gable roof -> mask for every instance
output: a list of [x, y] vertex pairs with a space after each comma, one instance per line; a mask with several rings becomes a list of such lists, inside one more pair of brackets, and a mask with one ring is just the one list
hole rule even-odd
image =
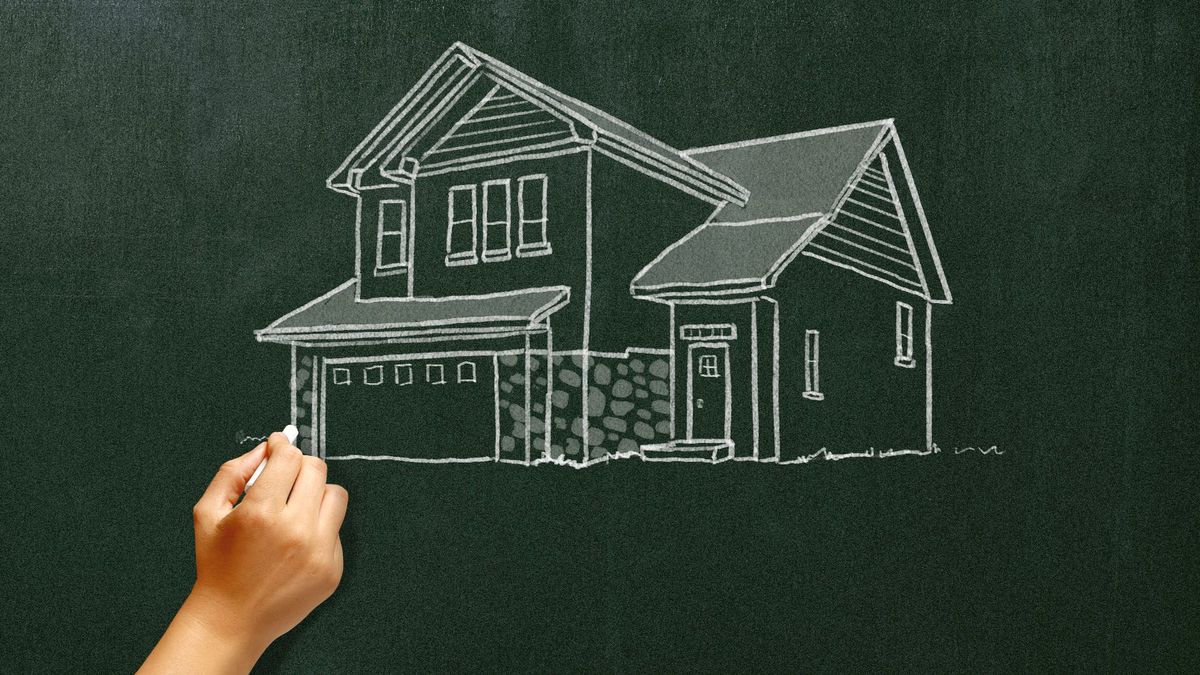
[[[695, 149], [686, 153], [749, 186], [753, 197], [744, 205], [726, 204], [704, 225], [671, 246], [637, 275], [630, 286], [635, 297], [695, 296], [755, 292], [771, 287], [790, 262], [801, 253], [850, 270], [934, 302], [950, 303], [950, 293], [892, 120], [881, 120]], [[777, 259], [769, 274], [762, 274], [762, 260]], [[790, 249], [779, 240], [783, 231], [794, 237]]]
[[403, 175], [398, 166], [405, 154], [459, 99], [470, 86], [486, 78], [569, 123], [574, 135], [570, 142], [592, 144], [598, 151], [645, 173], [714, 203], [727, 202], [744, 205], [749, 192], [737, 182], [609, 114], [560, 92], [499, 61], [460, 42], [455, 42], [430, 68], [391, 111], [360, 143], [327, 180], [327, 185], [334, 190], [353, 194], [357, 187], [357, 176], [373, 170], [391, 180]]
[[890, 121], [882, 120], [868, 123], [687, 150], [686, 154], [717, 170], [735, 177], [751, 188], [752, 198], [744, 206], [726, 205], [713, 220], [717, 222], [738, 222], [816, 212], [831, 211], [839, 195], [864, 159], [880, 142]]

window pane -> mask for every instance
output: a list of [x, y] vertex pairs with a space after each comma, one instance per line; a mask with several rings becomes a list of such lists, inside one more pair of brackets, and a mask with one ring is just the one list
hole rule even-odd
[[547, 182], [545, 176], [533, 176], [522, 178], [519, 183], [520, 215], [520, 244], [525, 247], [541, 245], [546, 243], [546, 190]]
[[402, 200], [388, 200], [380, 202], [380, 227], [383, 232], [403, 233], [406, 225], [406, 202]]
[[363, 372], [363, 383], [366, 385], [381, 385], [383, 381], [383, 365], [372, 366], [364, 367]]
[[457, 368], [458, 372], [458, 382], [476, 382], [476, 363], [467, 361], [459, 363]]
[[508, 179], [500, 182], [484, 183], [484, 246], [485, 258], [488, 253], [497, 254], [501, 257], [505, 257], [509, 254], [510, 246], [510, 184]]
[[475, 248], [475, 227], [476, 215], [475, 192], [473, 186], [451, 188], [449, 194], [447, 247], [447, 253], [451, 254], [460, 253], [473, 253]]
[[445, 384], [444, 373], [444, 367], [440, 364], [426, 364], [426, 382], [432, 384]]
[[413, 381], [413, 373], [411, 364], [397, 364], [394, 369], [395, 383], [402, 386], [411, 384]]
[[399, 233], [393, 232], [384, 234], [380, 243], [380, 251], [379, 262], [381, 266], [404, 265], [406, 262], [405, 252], [406, 248], [406, 239], [404, 233]]

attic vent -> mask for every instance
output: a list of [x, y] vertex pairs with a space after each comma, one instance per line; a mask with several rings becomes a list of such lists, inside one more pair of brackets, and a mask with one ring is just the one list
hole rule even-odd
[[827, 226], [809, 244], [807, 252], [835, 263], [851, 267], [867, 275], [920, 294], [924, 294], [924, 283], [909, 239], [908, 226], [900, 209], [898, 198], [885, 158], [882, 153], [874, 159], [851, 189]]
[[502, 154], [535, 145], [560, 142], [572, 138], [570, 126], [535, 103], [509, 90], [497, 85], [424, 154], [421, 165], [435, 166], [471, 157], [486, 155]]

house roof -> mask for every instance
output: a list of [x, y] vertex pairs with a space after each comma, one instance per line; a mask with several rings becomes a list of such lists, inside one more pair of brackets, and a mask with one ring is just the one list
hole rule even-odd
[[648, 174], [714, 202], [745, 203], [749, 192], [734, 180], [609, 114], [569, 96], [463, 43], [455, 42], [435, 63], [392, 110], [343, 162], [326, 182], [331, 189], [352, 193], [356, 188], [354, 173], [375, 170], [391, 179], [390, 168], [422, 134], [479, 76], [486, 76], [571, 123], [577, 143], [594, 143], [597, 150]]
[[821, 220], [821, 214], [815, 213], [792, 218], [748, 223], [708, 223], [696, 229], [668, 248], [633, 280], [631, 288], [634, 295], [658, 295], [678, 291], [701, 291], [709, 295], [763, 290], [773, 286], [776, 277], [815, 231]]
[[890, 119], [688, 150], [684, 153], [737, 180], [750, 190], [752, 197], [744, 206], [728, 204], [712, 219], [716, 222], [737, 222], [832, 210], [840, 194], [860, 166], [883, 140], [891, 124]]
[[569, 302], [569, 287], [558, 286], [476, 295], [357, 300], [356, 279], [351, 279], [325, 294], [287, 314], [255, 334], [260, 341], [278, 342], [321, 341], [372, 338], [385, 338], [533, 330], [550, 315]]
[[[801, 253], [850, 270], [934, 302], [950, 302], [950, 293], [892, 120], [881, 120], [687, 150], [686, 154], [748, 186], [752, 196], [744, 205], [724, 204], [707, 223], [669, 247], [635, 277], [630, 290], [636, 297], [663, 298], [756, 292], [773, 287], [778, 276]], [[894, 163], [890, 166], [884, 152], [889, 153]]]

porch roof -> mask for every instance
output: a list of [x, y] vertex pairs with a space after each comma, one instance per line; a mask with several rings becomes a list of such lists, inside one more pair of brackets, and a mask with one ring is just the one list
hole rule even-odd
[[283, 343], [333, 341], [356, 339], [455, 336], [538, 330], [550, 314], [569, 303], [569, 288], [564, 286], [529, 288], [490, 294], [357, 300], [357, 279], [352, 279], [291, 312], [255, 333], [258, 341]]

